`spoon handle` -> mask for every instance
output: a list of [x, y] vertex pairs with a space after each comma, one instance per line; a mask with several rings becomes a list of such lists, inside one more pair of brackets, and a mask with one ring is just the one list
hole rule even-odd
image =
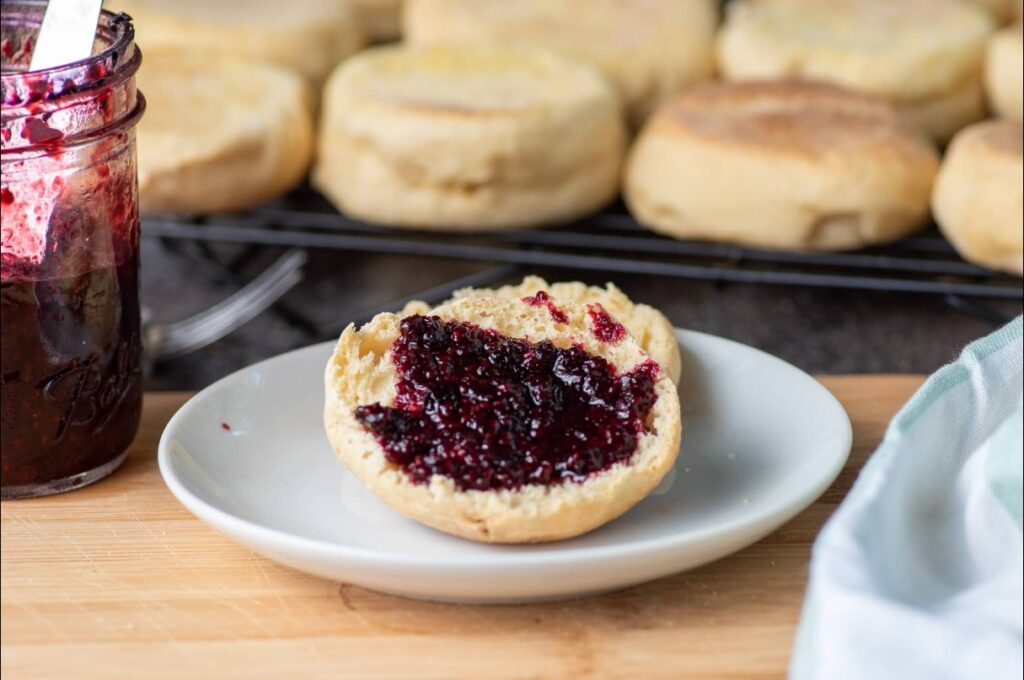
[[30, 65], [30, 70], [39, 70], [67, 64], [87, 58], [91, 55], [96, 32], [96, 28], [102, 5], [102, 0], [49, 0], [37, 38]]

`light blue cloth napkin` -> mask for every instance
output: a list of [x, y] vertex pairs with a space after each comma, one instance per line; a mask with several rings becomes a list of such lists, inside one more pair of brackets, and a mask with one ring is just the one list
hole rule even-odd
[[1024, 418], [1021, 317], [1003, 328], [967, 347], [958, 360], [935, 373], [893, 419], [880, 446], [868, 462], [851, 491], [816, 540], [811, 565], [811, 575], [790, 670], [790, 680], [944, 680], [1021, 680], [1024, 669], [1024, 604], [1024, 541], [1022, 537], [1022, 422]]

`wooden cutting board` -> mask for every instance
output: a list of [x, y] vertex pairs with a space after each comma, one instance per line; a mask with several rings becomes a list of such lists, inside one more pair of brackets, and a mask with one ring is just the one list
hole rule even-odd
[[917, 376], [849, 376], [821, 378], [847, 409], [855, 426], [852, 458], [832, 487], [806, 511], [754, 546], [704, 567], [617, 593], [577, 601], [498, 607], [432, 604], [383, 595], [301, 574], [262, 558], [218, 535], [179, 505], [163, 485], [156, 466], [156, 443], [165, 423], [189, 394], [155, 392], [146, 396], [142, 427], [126, 465], [108, 480], [76, 492], [50, 498], [2, 502], [2, 605], [0, 609], [0, 666], [4, 678], [112, 679], [209, 678], [474, 678], [779, 678], [785, 675], [805, 586], [812, 540], [849, 489], [867, 456], [876, 447], [891, 416], [923, 380]]

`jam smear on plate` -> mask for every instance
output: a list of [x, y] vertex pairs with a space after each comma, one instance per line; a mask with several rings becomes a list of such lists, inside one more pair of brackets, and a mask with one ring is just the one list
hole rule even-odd
[[399, 336], [389, 351], [398, 373], [397, 395], [393, 405], [371, 404], [357, 407], [356, 418], [380, 443], [388, 460], [404, 469], [413, 483], [427, 483], [434, 474], [449, 477], [460, 490], [514, 490], [528, 484], [552, 485], [583, 481], [619, 463], [630, 462], [656, 397], [654, 387], [660, 368], [651, 359], [622, 374], [611, 363], [576, 346], [561, 348], [548, 341], [535, 343], [508, 337], [470, 323], [443, 320], [435, 316], [414, 315], [403, 319]]

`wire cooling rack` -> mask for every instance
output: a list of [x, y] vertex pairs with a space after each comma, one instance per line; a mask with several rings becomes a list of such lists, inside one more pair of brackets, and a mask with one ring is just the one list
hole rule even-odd
[[972, 299], [1023, 300], [1024, 290], [1021, 279], [964, 262], [935, 229], [883, 247], [844, 253], [777, 251], [671, 239], [646, 230], [618, 205], [563, 226], [494, 232], [446, 233], [402, 230], [364, 223], [339, 214], [319, 194], [304, 188], [281, 200], [240, 214], [201, 217], [183, 216], [144, 217], [143, 234], [160, 238], [323, 249], [471, 260], [501, 264], [625, 273], [684, 279], [769, 285], [786, 285], [940, 295], [969, 313], [975, 308]]

